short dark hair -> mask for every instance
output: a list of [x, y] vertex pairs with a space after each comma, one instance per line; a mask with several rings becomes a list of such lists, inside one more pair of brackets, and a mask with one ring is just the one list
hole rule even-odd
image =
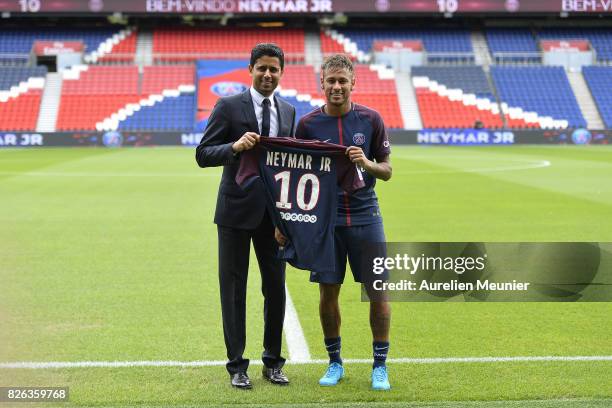
[[255, 46], [251, 52], [250, 63], [251, 67], [255, 65], [257, 60], [263, 56], [275, 57], [279, 59], [281, 71], [284, 69], [284, 53], [280, 47], [273, 43], [260, 43]]
[[353, 77], [354, 73], [354, 69], [353, 64], [351, 60], [347, 55], [343, 54], [334, 54], [325, 59], [325, 60], [321, 66], [321, 75], [324, 76], [327, 70], [335, 70], [346, 69]]

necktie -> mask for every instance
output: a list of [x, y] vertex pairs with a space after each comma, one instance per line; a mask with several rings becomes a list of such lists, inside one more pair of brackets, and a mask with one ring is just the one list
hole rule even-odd
[[262, 105], [263, 110], [262, 111], [262, 125], [261, 136], [269, 136], [270, 130], [270, 101], [268, 98], [264, 98]]

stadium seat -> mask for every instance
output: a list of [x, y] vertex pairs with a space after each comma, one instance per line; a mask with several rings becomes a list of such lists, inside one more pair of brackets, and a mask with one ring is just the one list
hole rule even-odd
[[538, 48], [537, 39], [529, 28], [486, 28], [485, 33], [487, 42], [491, 55], [496, 63], [507, 62], [518, 62], [537, 63], [541, 61]]
[[566, 27], [562, 28], [557, 27], [553, 28], [546, 28], [538, 31], [538, 39], [564, 40], [579, 39], [585, 39], [589, 41], [596, 52], [597, 61], [605, 63], [612, 62], [612, 28], [608, 27], [592, 27], [586, 28], [571, 27], [573, 28]]
[[[494, 66], [491, 69], [492, 78], [497, 89], [501, 101], [512, 107], [519, 108], [526, 112], [532, 112], [541, 117], [549, 117], [555, 120], [567, 121], [568, 127], [586, 127], [586, 122], [582, 114], [563, 68], [546, 66], [531, 67]], [[521, 120], [508, 120], [509, 127], [525, 127], [525, 122]], [[526, 127], [543, 127], [535, 124]]]
[[[422, 121], [425, 128], [472, 128], [478, 120], [487, 128], [501, 128], [503, 123], [498, 104], [488, 81], [485, 73], [481, 67], [413, 67], [412, 76]], [[433, 83], [443, 86], [451, 92], [437, 92]]]
[[[336, 31], [349, 41], [356, 45], [355, 53], [359, 52], [366, 54], [371, 52], [374, 41], [379, 40], [421, 40], [425, 51], [429, 54], [428, 61], [432, 63], [443, 62], [463, 61], [465, 62], [474, 61], [472, 44], [469, 30], [461, 29], [411, 29], [407, 28], [387, 29], [354, 29], [340, 28]], [[335, 52], [339, 49], [331, 44], [330, 40], [327, 40], [321, 45], [329, 48], [323, 48], [324, 54], [330, 52]]]
[[612, 67], [596, 66], [591, 67], [583, 67], [583, 74], [593, 97], [597, 105], [598, 110], [607, 129], [612, 128]]
[[[65, 131], [84, 130], [96, 130], [98, 124], [107, 119], [115, 117], [118, 121], [119, 129], [140, 130], [193, 130], [195, 110], [195, 98], [192, 90], [184, 93], [178, 91], [181, 86], [194, 86], [194, 66], [160, 66], [146, 67], [141, 77], [137, 66], [88, 66], [81, 72], [78, 79], [72, 79], [70, 74], [64, 74], [64, 80], [56, 129]], [[143, 102], [152, 95], [157, 95], [155, 103]], [[122, 113], [128, 106], [132, 106], [129, 114]], [[163, 93], [168, 90], [174, 91], [172, 96]], [[134, 105], [139, 105], [138, 109], [133, 109]]]
[[35, 40], [82, 41], [85, 46], [85, 53], [89, 54], [102, 49], [104, 50], [93, 62], [100, 60], [108, 61], [112, 60], [127, 61], [133, 61], [133, 55], [136, 49], [136, 34], [130, 30], [122, 30], [116, 27], [106, 26], [90, 26], [86, 28], [35, 27], [12, 27], [8, 25], [0, 28], [0, 55], [5, 54], [9, 58], [24, 64], [27, 62]]
[[249, 59], [251, 49], [255, 44], [263, 42], [273, 42], [277, 44], [283, 49], [286, 61], [299, 62], [304, 61], [305, 37], [303, 29], [274, 29], [240, 28], [215, 29], [203, 28], [156, 28], [153, 33], [153, 51], [155, 60], [162, 62], [194, 61], [201, 59]]
[[47, 71], [46, 67], [36, 67], [32, 68], [18, 67], [0, 67], [0, 131], [35, 131], [38, 118], [45, 79]]

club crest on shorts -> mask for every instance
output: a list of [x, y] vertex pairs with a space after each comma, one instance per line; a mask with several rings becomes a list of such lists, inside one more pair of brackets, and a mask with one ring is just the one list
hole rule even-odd
[[357, 145], [363, 145], [365, 142], [365, 135], [362, 133], [355, 133], [352, 139], [354, 144]]

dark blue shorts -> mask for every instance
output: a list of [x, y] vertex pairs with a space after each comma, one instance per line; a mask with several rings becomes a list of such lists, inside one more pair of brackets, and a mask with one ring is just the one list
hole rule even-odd
[[[335, 271], [312, 271], [310, 275], [310, 281], [320, 283], [339, 284], [343, 283], [346, 271], [347, 261], [347, 257], [355, 281], [361, 283], [371, 280], [372, 270], [372, 266], [370, 260], [373, 256], [386, 257], [385, 237], [383, 223], [377, 223], [373, 224], [356, 226], [336, 226], [334, 233], [335, 257]], [[386, 271], [380, 278], [385, 279], [387, 275]]]

